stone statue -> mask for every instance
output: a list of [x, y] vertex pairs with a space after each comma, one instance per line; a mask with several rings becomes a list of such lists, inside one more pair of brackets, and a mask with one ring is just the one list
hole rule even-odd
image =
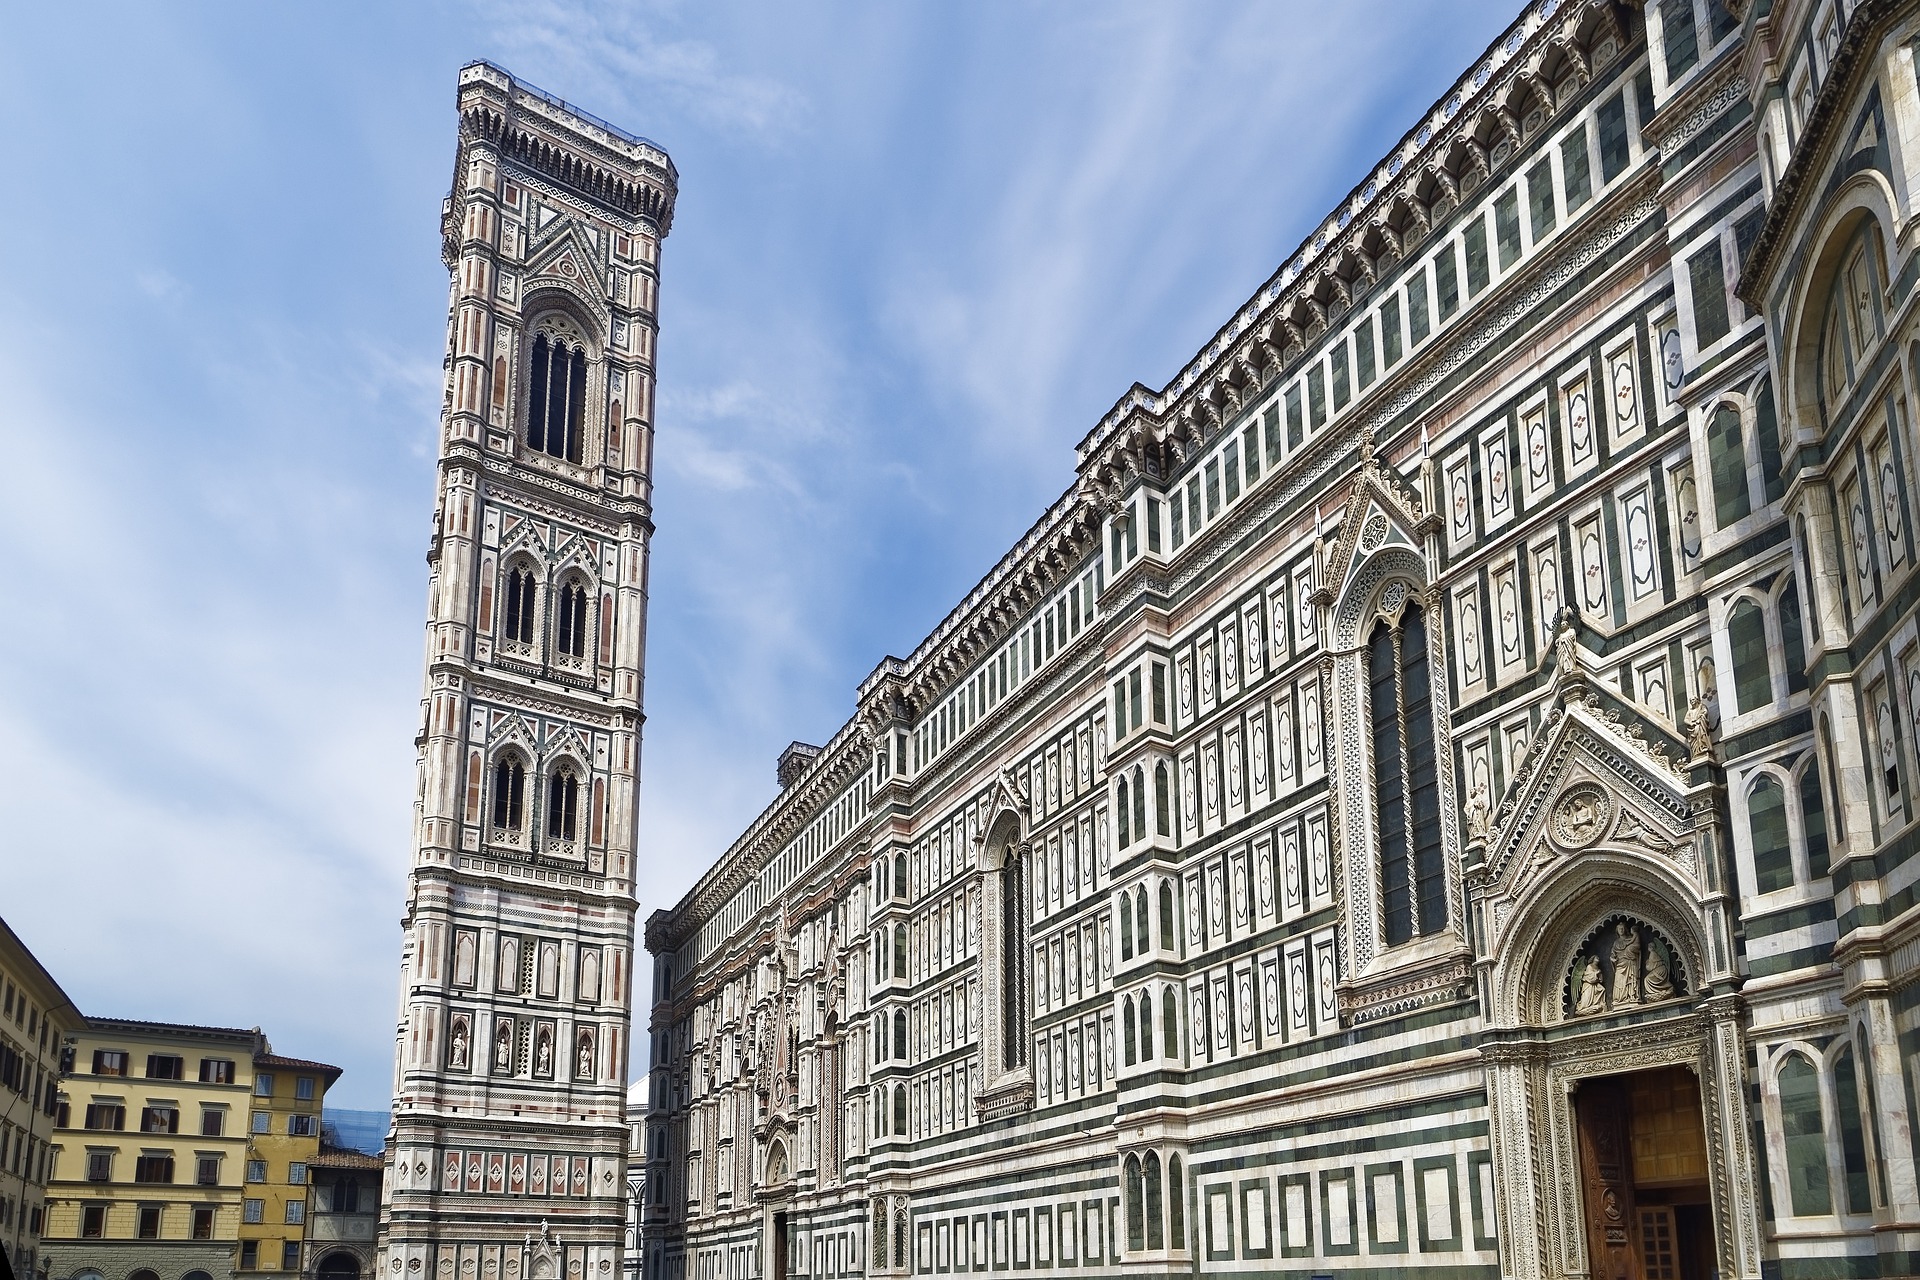
[[1563, 610], [1555, 636], [1555, 648], [1559, 672], [1565, 673], [1577, 670], [1579, 665], [1576, 636], [1573, 623], [1574, 616], [1571, 609]]
[[1686, 740], [1693, 759], [1712, 759], [1714, 751], [1709, 725], [1709, 711], [1705, 699], [1697, 694], [1691, 700], [1683, 722]]
[[539, 1038], [536, 1057], [536, 1069], [540, 1075], [551, 1075], [553, 1066], [553, 1059], [551, 1033], [543, 1029]]
[[1631, 929], [1624, 920], [1616, 924], [1616, 938], [1612, 951], [1612, 1007], [1617, 1008], [1637, 1006], [1642, 1002], [1641, 978], [1640, 974], [1641, 944], [1637, 931]]
[[582, 1078], [591, 1078], [594, 1073], [594, 1052], [593, 1039], [590, 1032], [584, 1031], [580, 1035], [577, 1054], [576, 1075]]
[[1483, 781], [1476, 783], [1464, 808], [1467, 833], [1470, 840], [1484, 841], [1490, 837], [1492, 826], [1492, 814], [1486, 785]]
[[1605, 987], [1602, 980], [1598, 955], [1594, 954], [1587, 957], [1575, 1006], [1575, 1014], [1584, 1015], [1603, 1013], [1607, 1010]]
[[496, 1026], [493, 1060], [494, 1069], [499, 1072], [510, 1071], [512, 1055], [512, 1023], [503, 1020]]
[[1657, 941], [1648, 946], [1643, 991], [1646, 1001], [1653, 1002], [1668, 999], [1678, 994], [1671, 976], [1670, 963], [1664, 949]]
[[464, 1069], [468, 1066], [469, 1056], [469, 1040], [468, 1027], [465, 1021], [455, 1022], [452, 1038], [452, 1056], [451, 1065], [456, 1069]]

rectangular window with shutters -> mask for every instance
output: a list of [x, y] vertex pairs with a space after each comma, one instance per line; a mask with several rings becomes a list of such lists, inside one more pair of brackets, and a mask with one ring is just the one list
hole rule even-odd
[[282, 1246], [281, 1269], [287, 1271], [298, 1271], [300, 1263], [300, 1247], [298, 1241], [285, 1241]]
[[141, 1155], [136, 1161], [134, 1181], [138, 1183], [172, 1183], [174, 1179], [174, 1161], [171, 1155]]
[[82, 1225], [81, 1234], [83, 1238], [103, 1238], [106, 1215], [106, 1207], [102, 1205], [87, 1205], [82, 1208]]
[[147, 1056], [146, 1074], [149, 1079], [181, 1080], [184, 1076], [184, 1061], [180, 1056], [155, 1054]]
[[138, 1238], [145, 1240], [155, 1240], [160, 1238], [162, 1221], [162, 1205], [141, 1205], [138, 1210], [137, 1227]]
[[288, 1116], [288, 1136], [301, 1136], [309, 1137], [317, 1135], [317, 1118], [309, 1114], [297, 1114]]
[[304, 1222], [304, 1214], [305, 1206], [304, 1202], [297, 1200], [290, 1200], [285, 1205], [285, 1223], [290, 1224], [300, 1224]]
[[264, 1201], [259, 1199], [246, 1199], [243, 1203], [243, 1222], [250, 1224], [257, 1224], [263, 1222], [264, 1212]]
[[1703, 350], [1718, 342], [1731, 331], [1724, 269], [1719, 241], [1717, 237], [1688, 259], [1689, 280], [1692, 296], [1697, 346]]
[[93, 1055], [93, 1074], [97, 1076], [125, 1076], [128, 1072], [128, 1056], [124, 1051], [96, 1050]]
[[111, 1182], [113, 1152], [95, 1150], [87, 1152], [86, 1179], [91, 1182]]
[[1520, 260], [1522, 249], [1517, 188], [1510, 188], [1495, 202], [1494, 215], [1499, 267], [1504, 272], [1510, 270]]
[[251, 1115], [251, 1131], [256, 1134], [266, 1134], [271, 1132], [271, 1115], [267, 1112], [254, 1111]]
[[288, 1167], [287, 1182], [291, 1185], [305, 1185], [308, 1180], [308, 1166], [303, 1162], [290, 1162]]
[[1551, 159], [1543, 157], [1528, 174], [1527, 181], [1531, 238], [1537, 244], [1551, 234], [1556, 222], [1556, 218]]
[[264, 1183], [267, 1178], [267, 1168], [266, 1161], [257, 1159], [251, 1159], [246, 1162], [245, 1180], [250, 1183]]
[[200, 1156], [197, 1160], [196, 1183], [202, 1186], [217, 1186], [219, 1182], [220, 1166], [220, 1156]]
[[315, 1095], [315, 1080], [310, 1077], [299, 1077], [296, 1081], [296, 1099], [303, 1100], [311, 1100]]
[[215, 1210], [210, 1207], [197, 1207], [193, 1210], [192, 1227], [192, 1238], [198, 1240], [210, 1240], [213, 1236], [215, 1217]]
[[200, 1081], [204, 1083], [231, 1084], [235, 1079], [234, 1064], [231, 1060], [204, 1058], [200, 1061], [199, 1074]]
[[201, 1136], [221, 1136], [224, 1131], [224, 1125], [225, 1109], [220, 1107], [208, 1107], [203, 1109], [201, 1131]]
[[171, 1106], [156, 1105], [142, 1108], [140, 1131], [147, 1133], [176, 1133], [178, 1129], [178, 1109]]
[[274, 1076], [270, 1073], [260, 1073], [255, 1076], [254, 1087], [254, 1095], [262, 1097], [271, 1097], [274, 1092]]
[[94, 1103], [87, 1106], [85, 1117], [85, 1128], [92, 1130], [123, 1130], [125, 1121], [125, 1109], [123, 1105], [115, 1103]]
[[1630, 159], [1628, 129], [1623, 94], [1616, 94], [1598, 107], [1596, 115], [1599, 133], [1599, 145], [1603, 182], [1611, 182], [1627, 168]]
[[258, 1241], [253, 1240], [241, 1241], [240, 1254], [240, 1269], [244, 1271], [257, 1269]]

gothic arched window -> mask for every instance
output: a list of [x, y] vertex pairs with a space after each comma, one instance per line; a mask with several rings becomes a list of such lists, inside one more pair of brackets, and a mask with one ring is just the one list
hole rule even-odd
[[1186, 1248], [1186, 1235], [1184, 1221], [1184, 1199], [1182, 1187], [1182, 1164], [1179, 1154], [1171, 1154], [1168, 1160], [1169, 1245], [1172, 1249], [1181, 1250]]
[[1135, 889], [1134, 894], [1136, 909], [1135, 929], [1136, 933], [1135, 938], [1136, 950], [1143, 956], [1149, 951], [1150, 933], [1148, 910], [1148, 901], [1144, 885]]
[[564, 768], [552, 774], [549, 780], [547, 815], [547, 833], [549, 837], [570, 841], [576, 839], [579, 783], [577, 776], [569, 769]]
[[1133, 803], [1133, 823], [1136, 839], [1145, 839], [1148, 835], [1146, 819], [1146, 786], [1144, 770], [1137, 765], [1133, 771], [1134, 786]]
[[1178, 1002], [1174, 989], [1170, 987], [1163, 991], [1161, 1006], [1164, 1057], [1177, 1062], [1181, 1058], [1180, 1047]]
[[534, 627], [536, 581], [532, 572], [524, 567], [515, 567], [509, 572], [503, 601], [502, 632], [504, 640], [526, 644], [532, 644]]
[[1141, 1062], [1151, 1061], [1153, 1057], [1153, 1006], [1150, 988], [1141, 991], [1139, 1007], [1140, 1018], [1139, 1027], [1139, 1050]]
[[1827, 1149], [1817, 1069], [1807, 1057], [1797, 1052], [1787, 1054], [1777, 1077], [1791, 1209], [1794, 1216], [1824, 1215], [1831, 1212]]
[[1156, 831], [1159, 836], [1169, 836], [1171, 832], [1170, 809], [1170, 775], [1165, 761], [1155, 764], [1155, 797]]
[[1115, 806], [1116, 829], [1116, 845], [1123, 850], [1133, 842], [1130, 827], [1130, 782], [1124, 774], [1117, 782], [1117, 800]]
[[1447, 922], [1445, 873], [1440, 831], [1440, 811], [1434, 751], [1426, 632], [1422, 609], [1409, 603], [1394, 624], [1384, 617], [1373, 628], [1367, 651], [1385, 941], [1390, 947], [1444, 929]]
[[555, 643], [557, 651], [562, 657], [584, 660], [587, 650], [587, 616], [588, 594], [579, 580], [569, 579], [561, 589], [555, 608]]
[[1748, 793], [1747, 802], [1749, 830], [1754, 868], [1756, 893], [1767, 893], [1792, 886], [1794, 880], [1784, 794], [1777, 782], [1769, 775], [1763, 774]]
[[897, 900], [904, 900], [908, 895], [908, 864], [906, 854], [902, 852], [895, 855], [894, 864], [894, 877], [892, 887], [892, 897]]
[[908, 1057], [908, 1026], [905, 1012], [896, 1010], [893, 1016], [892, 1055], [895, 1059], [903, 1061]]
[[1124, 961], [1134, 956], [1133, 933], [1133, 919], [1132, 896], [1129, 892], [1123, 891], [1120, 896], [1119, 913], [1119, 926], [1121, 957]]
[[1136, 1045], [1137, 1027], [1135, 1006], [1131, 996], [1123, 997], [1122, 1007], [1123, 1013], [1123, 1027], [1124, 1059], [1125, 1065], [1132, 1066], [1136, 1061]]
[[903, 1084], [895, 1084], [893, 1088], [892, 1131], [895, 1136], [907, 1136], [908, 1114], [907, 1093]]
[[1164, 1247], [1162, 1170], [1159, 1155], [1154, 1152], [1148, 1152], [1143, 1163], [1145, 1225], [1148, 1249], [1157, 1250]]
[[1028, 889], [1026, 871], [1027, 858], [1018, 846], [1010, 846], [1001, 869], [1002, 946], [1001, 950], [1002, 1044], [1003, 1068], [1010, 1069], [1025, 1066], [1027, 1059], [1028, 952], [1026, 904]]
[[1743, 597], [1733, 606], [1728, 619], [1729, 644], [1733, 660], [1736, 704], [1740, 712], [1745, 713], [1770, 705], [1773, 700], [1770, 654], [1762, 608], [1751, 597]]
[[1145, 1229], [1143, 1184], [1141, 1164], [1137, 1156], [1129, 1154], [1125, 1163], [1126, 1210], [1129, 1251], [1139, 1251], [1145, 1247]]
[[1751, 506], [1745, 450], [1740, 411], [1733, 403], [1723, 403], [1715, 409], [1708, 426], [1707, 441], [1717, 526], [1725, 529], [1751, 513]]
[[526, 438], [528, 447], [577, 464], [582, 461], [582, 432], [586, 391], [587, 360], [584, 348], [544, 333], [535, 338], [529, 391]]
[[1170, 882], [1162, 882], [1159, 893], [1160, 929], [1160, 944], [1162, 949], [1170, 953], [1176, 951], [1175, 934], [1177, 917], [1174, 908], [1173, 890]]
[[1853, 1050], [1849, 1044], [1841, 1050], [1832, 1062], [1833, 1081], [1841, 1149], [1842, 1169], [1848, 1212], [1855, 1214], [1870, 1214], [1873, 1209], [1865, 1131]]
[[524, 765], [516, 755], [506, 754], [497, 759], [493, 773], [492, 825], [495, 829], [505, 831], [518, 831], [524, 822], [525, 776]]

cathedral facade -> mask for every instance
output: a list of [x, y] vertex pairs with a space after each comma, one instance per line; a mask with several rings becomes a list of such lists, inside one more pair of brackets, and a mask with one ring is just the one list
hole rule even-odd
[[1914, 386], [1920, 374], [1913, 197], [1920, 178], [1919, 4], [1889, 0], [1536, 0], [1164, 389], [1135, 385], [1077, 446], [1076, 481], [911, 655], [881, 661], [832, 741], [783, 754], [778, 797], [645, 937], [654, 959], [641, 1275], [648, 1280], [1035, 1273], [1511, 1276], [1667, 1280], [1913, 1275], [1920, 1256], [1914, 1113], [1920, 965], [1920, 788]]
[[665, 152], [481, 62], [459, 75], [459, 146], [441, 231], [451, 286], [445, 393], [432, 532], [414, 848], [405, 913], [392, 1123], [382, 1189], [377, 1275], [388, 1280], [617, 1280], [623, 1250], [628, 1142], [625, 1109], [635, 935], [633, 880], [651, 501], [652, 410], [659, 246], [670, 227], [678, 176]]

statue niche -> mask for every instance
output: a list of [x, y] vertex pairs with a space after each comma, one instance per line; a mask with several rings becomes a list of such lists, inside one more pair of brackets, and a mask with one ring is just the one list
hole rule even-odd
[[1562, 987], [1561, 1020], [1603, 1015], [1666, 1002], [1689, 994], [1683, 963], [1677, 948], [1655, 928], [1629, 915], [1614, 915], [1601, 922], [1583, 940], [1568, 965]]

